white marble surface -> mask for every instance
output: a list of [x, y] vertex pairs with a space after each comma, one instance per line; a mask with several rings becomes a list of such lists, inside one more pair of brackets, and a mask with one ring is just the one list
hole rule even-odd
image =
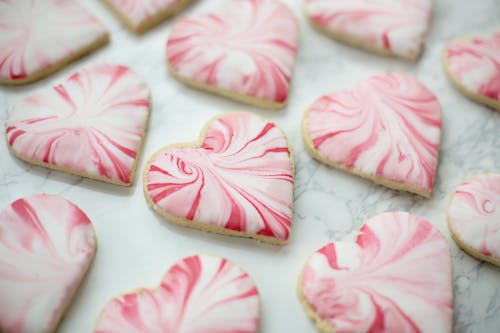
[[[111, 31], [112, 41], [108, 46], [38, 83], [22, 87], [0, 87], [0, 122], [5, 122], [8, 108], [35, 89], [50, 86], [88, 63], [113, 62], [127, 64], [146, 77], [151, 87], [153, 105], [150, 126], [138, 170], [142, 172], [146, 160], [156, 150], [169, 143], [194, 140], [205, 121], [220, 112], [240, 110], [252, 111], [273, 120], [285, 130], [294, 147], [296, 172], [295, 209], [291, 239], [288, 245], [281, 247], [266, 245], [249, 240], [220, 236], [182, 228], [165, 221], [149, 209], [143, 197], [140, 172], [133, 187], [123, 188], [28, 165], [13, 158], [8, 152], [5, 140], [0, 141], [0, 207], [4, 207], [17, 198], [43, 192], [60, 195], [78, 204], [92, 219], [99, 241], [99, 248], [93, 265], [60, 327], [60, 332], [90, 332], [102, 307], [112, 297], [140, 286], [156, 286], [169, 266], [181, 257], [197, 253], [206, 253], [224, 256], [239, 264], [251, 274], [260, 289], [263, 308], [261, 332], [316, 332], [314, 327], [303, 312], [295, 293], [296, 278], [307, 256], [327, 242], [351, 237], [366, 218], [387, 210], [405, 210], [425, 217], [441, 230], [450, 241], [453, 259], [455, 302], [455, 332], [500, 332], [500, 269], [472, 258], [457, 248], [450, 238], [445, 222], [445, 211], [451, 191], [464, 179], [483, 172], [500, 172], [500, 114], [470, 101], [454, 90], [445, 77], [441, 63], [441, 53], [446, 42], [460, 35], [489, 32], [500, 27], [500, 0], [436, 0], [433, 19], [424, 55], [418, 63], [411, 63], [370, 54], [342, 45], [315, 32], [303, 18], [301, 0], [286, 0], [301, 20], [301, 43], [288, 107], [280, 111], [262, 111], [187, 88], [170, 77], [166, 69], [164, 45], [174, 18], [140, 37], [130, 34], [98, 0], [82, 1], [104, 21]], [[304, 151], [300, 136], [300, 121], [304, 110], [318, 95], [340, 89], [348, 89], [364, 78], [385, 71], [401, 71], [412, 74], [431, 88], [438, 96], [443, 107], [443, 133], [439, 168], [433, 196], [430, 200], [391, 190], [329, 168], [311, 159]], [[200, 0], [180, 15], [202, 12], [209, 8], [218, 6], [222, 1]]]

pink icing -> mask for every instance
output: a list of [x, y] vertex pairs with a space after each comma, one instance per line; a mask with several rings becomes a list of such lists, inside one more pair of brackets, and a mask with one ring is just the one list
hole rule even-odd
[[453, 42], [447, 47], [446, 58], [448, 64], [448, 68], [453, 77], [468, 89], [474, 93], [500, 102], [500, 31], [488, 38], [484, 38], [476, 37], [469, 40], [465, 40]]
[[96, 243], [95, 235], [90, 220], [77, 206], [62, 198], [50, 195], [37, 195], [17, 200], [0, 213], [0, 331], [15, 333], [34, 333], [53, 332], [64, 310], [65, 306], [80, 283], [94, 255]]
[[407, 75], [392, 73], [373, 77], [360, 83], [353, 91], [336, 92], [322, 97], [315, 101], [306, 115], [307, 136], [311, 139], [314, 147], [321, 156], [332, 162], [350, 169], [355, 168], [368, 175], [380, 177], [393, 181], [410, 185], [431, 193], [437, 165], [441, 126], [440, 105], [435, 95], [419, 82]]
[[203, 255], [198, 255], [185, 258], [175, 264], [166, 274], [159, 288], [152, 290], [142, 289], [136, 292], [124, 295], [114, 299], [107, 304], [101, 314], [96, 326], [95, 333], [136, 333], [150, 332], [163, 333], [182, 332], [203, 333], [207, 332], [234, 333], [250, 333], [257, 332], [259, 324], [259, 301], [258, 290], [247, 273], [225, 259]]
[[317, 24], [336, 33], [347, 35], [370, 46], [387, 50], [402, 56], [412, 56], [420, 52], [429, 23], [432, 9], [431, 0], [305, 0], [306, 13]]
[[452, 275], [449, 249], [446, 241], [439, 231], [420, 217], [400, 212], [392, 212], [379, 215], [369, 220], [361, 229], [355, 243], [330, 243], [313, 254], [306, 263], [300, 283], [301, 291], [307, 302], [322, 319], [334, 327], [336, 332], [444, 332], [448, 333], [452, 331]]
[[167, 147], [150, 160], [151, 164], [145, 176], [146, 193], [157, 207], [170, 215], [246, 234], [271, 237], [282, 242], [287, 240], [290, 234], [293, 194], [293, 166], [287, 140], [282, 131], [273, 124], [249, 113], [233, 113], [221, 116], [209, 123], [202, 141], [200, 148], [189, 148]]
[[128, 19], [134, 26], [138, 26], [143, 23], [150, 19], [157, 14], [162, 12], [167, 11], [177, 4], [180, 0], [105, 0], [109, 3], [122, 15]]
[[450, 204], [448, 215], [450, 226], [455, 233], [469, 246], [473, 248], [485, 256], [500, 258], [500, 175], [492, 174], [489, 174], [476, 177], [469, 181], [462, 183], [457, 189]]
[[69, 57], [94, 43], [108, 33], [106, 29], [99, 20], [93, 16], [75, 0], [6, 0], [0, 2], [0, 80], [13, 81], [25, 78], [46, 69], [55, 63]]
[[49, 89], [36, 92], [23, 100], [12, 109], [8, 118], [6, 131], [8, 144], [15, 153], [26, 159], [41, 163], [49, 167], [64, 168], [70, 171], [96, 178], [126, 184], [132, 183], [132, 171], [147, 123], [149, 108], [149, 93], [147, 85], [139, 76], [126, 67], [115, 65], [93, 65], [74, 74], [64, 83]]
[[173, 27], [167, 43], [167, 52], [169, 65], [181, 76], [197, 82], [235, 92], [239, 94], [283, 104], [287, 98], [297, 48], [299, 28], [296, 17], [286, 6], [275, 0], [232, 0], [218, 13], [211, 13], [182, 20]]

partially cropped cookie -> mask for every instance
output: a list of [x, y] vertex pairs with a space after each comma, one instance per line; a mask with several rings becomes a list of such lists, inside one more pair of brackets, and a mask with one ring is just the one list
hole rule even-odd
[[473, 178], [464, 182], [457, 188], [452, 197], [448, 210], [448, 224], [452, 237], [458, 245], [467, 253], [477, 258], [494, 264], [500, 267], [500, 174], [485, 174]]
[[0, 84], [22, 84], [35, 81], [48, 75], [72, 61], [90, 52], [108, 42], [109, 36], [107, 30], [102, 23], [82, 6], [79, 1], [69, 0], [11, 0], [9, 1], [0, 1]]
[[297, 18], [287, 7], [278, 0], [228, 0], [218, 12], [204, 14], [183, 19], [176, 23], [172, 29], [167, 42], [167, 51], [168, 65], [173, 75], [181, 81], [193, 87], [264, 108], [274, 109], [283, 107], [287, 101], [298, 44], [299, 28]]

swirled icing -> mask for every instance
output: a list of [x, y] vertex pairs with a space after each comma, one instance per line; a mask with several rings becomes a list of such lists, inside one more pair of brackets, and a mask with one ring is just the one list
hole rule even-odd
[[299, 28], [297, 19], [287, 7], [276, 0], [234, 0], [229, 2], [217, 13], [211, 13], [182, 20], [173, 27], [167, 42], [167, 53], [169, 65], [179, 75], [189, 80], [235, 93], [241, 95], [282, 104], [286, 101], [297, 49]]
[[452, 277], [450, 252], [446, 241], [439, 231], [424, 219], [407, 213], [391, 212], [379, 215], [369, 220], [360, 230], [355, 243], [338, 242], [329, 244], [317, 251], [308, 259], [299, 282], [300, 293], [312, 310], [325, 322], [339, 332], [444, 332], [448, 333], [452, 331]]
[[482, 255], [487, 257], [500, 258], [500, 175], [496, 174], [484, 174], [476, 177], [461, 184], [457, 189], [454, 194], [448, 210], [448, 217], [449, 225], [454, 234], [456, 234], [461, 241]]
[[312, 22], [324, 29], [333, 33], [351, 38], [371, 48], [380, 49], [405, 57], [415, 57], [420, 53], [429, 24], [432, 8], [431, 0], [351, 0], [347, 1], [341, 0], [305, 0], [306, 11]]
[[53, 332], [67, 305], [89, 267], [95, 251], [96, 243], [94, 231], [89, 219], [76, 205], [62, 198], [51, 195], [36, 195], [14, 201], [0, 213], [0, 331], [14, 333]]
[[133, 171], [147, 123], [149, 111], [149, 91], [146, 83], [136, 74], [125, 66], [104, 64], [87, 67], [74, 74], [65, 82], [50, 89], [39, 91], [24, 99], [11, 110], [7, 121], [6, 132], [8, 144], [15, 155], [27, 161], [53, 168], [60, 169], [97, 179], [128, 185], [133, 181]]
[[23, 80], [45, 70], [65, 59], [75, 57], [83, 51], [107, 36], [107, 30], [98, 19], [93, 16], [77, 2], [72, 0], [10, 0], [8, 1], [0, 1], [0, 81], [9, 82]]
[[151, 158], [145, 172], [144, 184], [146, 196], [158, 211], [169, 218], [181, 218], [189, 226], [200, 228], [192, 222], [211, 228], [217, 228], [250, 237], [281, 243], [285, 242], [289, 237], [291, 224], [293, 193], [293, 165], [291, 153], [284, 133], [272, 123], [248, 113], [230, 113], [218, 117], [207, 125], [199, 148], [186, 147], [174, 145], [161, 150]]
[[321, 97], [313, 103], [304, 117], [305, 137], [322, 159], [329, 163], [342, 166], [350, 170], [354, 169], [373, 178], [380, 178], [394, 182], [411, 186], [410, 188], [401, 188], [427, 196], [431, 193], [437, 166], [441, 127], [440, 105], [435, 95], [415, 79], [403, 74], [391, 73], [372, 77], [362, 82], [352, 91], [337, 92]]
[[99, 318], [94, 333], [135, 333], [152, 332], [161, 333], [184, 332], [213, 332], [236, 333], [250, 333], [257, 332], [260, 320], [258, 290], [247, 273], [237, 266], [222, 258], [200, 255], [184, 258], [172, 266], [163, 279], [160, 286], [156, 290], [140, 289], [139, 291], [121, 296], [112, 300], [106, 305]]

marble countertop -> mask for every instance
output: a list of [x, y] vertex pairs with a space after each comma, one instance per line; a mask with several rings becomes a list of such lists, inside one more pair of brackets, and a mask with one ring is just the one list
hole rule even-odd
[[[445, 76], [441, 62], [442, 49], [447, 42], [461, 35], [484, 34], [500, 27], [500, 0], [435, 0], [433, 20], [423, 57], [415, 63], [375, 55], [340, 44], [314, 31], [303, 17], [301, 0], [285, 0], [301, 20], [301, 42], [288, 107], [279, 111], [264, 111], [191, 89], [174, 80], [166, 71], [165, 43], [174, 18], [141, 36], [132, 35], [98, 0], [84, 2], [110, 28], [112, 41], [109, 45], [35, 84], [19, 87], [0, 87], [0, 122], [4, 123], [9, 107], [38, 88], [52, 86], [83, 66], [91, 63], [106, 62], [127, 64], [148, 79], [152, 93], [152, 112], [149, 130], [139, 163], [135, 186], [126, 188], [81, 178], [23, 163], [9, 154], [5, 140], [0, 140], [0, 208], [4, 207], [17, 198], [38, 193], [58, 194], [74, 202], [86, 212], [93, 222], [100, 243], [93, 265], [60, 326], [59, 332], [90, 332], [100, 311], [110, 298], [142, 286], [156, 286], [170, 265], [182, 257], [199, 252], [223, 256], [241, 265], [255, 280], [261, 293], [262, 309], [261, 332], [316, 332], [315, 328], [304, 313], [295, 293], [296, 280], [304, 262], [311, 253], [328, 242], [352, 237], [364, 220], [384, 211], [402, 210], [423, 216], [440, 229], [449, 241], [453, 256], [455, 332], [498, 332], [500, 325], [500, 269], [472, 258], [459, 249], [452, 241], [445, 223], [446, 209], [451, 192], [462, 180], [483, 172], [500, 172], [500, 113], [469, 101], [452, 87]], [[220, 236], [180, 227], [166, 221], [149, 209], [143, 197], [141, 174], [147, 159], [156, 150], [170, 143], [193, 141], [205, 122], [217, 113], [238, 110], [251, 111], [273, 120], [287, 133], [295, 153], [295, 206], [291, 239], [288, 245], [281, 247], [261, 244], [251, 240]], [[436, 93], [443, 107], [443, 131], [439, 168], [432, 198], [426, 199], [385, 188], [318, 163], [305, 153], [300, 137], [300, 121], [305, 108], [319, 95], [341, 89], [348, 89], [364, 78], [387, 71], [402, 71], [415, 76]], [[222, 1], [197, 1], [180, 15], [186, 15], [217, 7]]]

